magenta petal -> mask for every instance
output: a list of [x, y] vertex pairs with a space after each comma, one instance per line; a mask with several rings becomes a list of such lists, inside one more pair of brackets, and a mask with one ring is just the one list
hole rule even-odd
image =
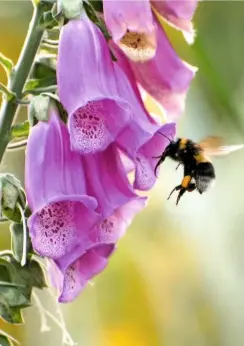
[[130, 120], [130, 108], [127, 102], [119, 97], [115, 78], [113, 65], [107, 44], [100, 30], [85, 15], [79, 20], [72, 20], [62, 28], [58, 56], [58, 64], [57, 73], [59, 96], [62, 103], [67, 110], [69, 115], [68, 125], [71, 138], [72, 149], [81, 153], [86, 154], [104, 150], [116, 137]]
[[135, 32], [144, 33], [150, 32], [154, 30], [153, 19], [149, 0], [126, 0], [128, 1], [120, 0], [104, 0], [103, 3], [104, 16], [106, 24], [115, 42], [119, 41], [125, 34], [127, 30]]
[[86, 194], [85, 182], [82, 164], [79, 156], [70, 150], [70, 144], [69, 135], [66, 127], [60, 120], [53, 109], [48, 123], [40, 122], [35, 126], [31, 130], [28, 140], [26, 152], [25, 179], [25, 184], [28, 202], [32, 210], [38, 210], [50, 200], [58, 196], [62, 199], [68, 195], [81, 195]]
[[149, 0], [128, 0], [124, 1], [118, 0], [103, 0], [104, 17], [105, 21], [114, 41], [118, 44], [128, 57], [136, 61], [144, 61], [150, 59], [155, 55], [156, 47], [156, 32]]
[[175, 136], [175, 123], [170, 123], [161, 127], [158, 132], [156, 132], [154, 136], [142, 147], [140, 149], [137, 154], [136, 159], [136, 169], [134, 187], [136, 189], [142, 190], [142, 191], [151, 189], [155, 183], [156, 179], [154, 172], [154, 169], [158, 160], [154, 158], [162, 154], [169, 143], [168, 139], [161, 135], [159, 132], [166, 135], [169, 139], [173, 139]]
[[41, 255], [45, 257], [58, 258], [71, 252], [80, 245], [85, 251], [90, 243], [89, 237], [90, 235], [90, 231], [100, 219], [100, 215], [94, 211], [94, 204], [90, 197], [86, 196], [69, 196], [65, 199], [54, 201], [46, 205], [43, 208], [32, 214], [28, 221], [29, 228], [33, 246], [36, 251]]
[[198, 4], [198, 0], [150, 0], [155, 8], [170, 24], [186, 33], [186, 39], [188, 38], [190, 44], [194, 38], [194, 30], [191, 21], [195, 11]]
[[54, 286], [58, 289], [60, 294], [59, 298], [59, 302], [70, 302], [76, 298], [91, 279], [105, 269], [108, 263], [108, 259], [111, 254], [114, 250], [115, 246], [111, 244], [102, 244], [89, 250], [76, 260], [72, 263], [66, 265], [62, 264], [60, 265], [59, 261], [52, 263], [49, 272]]
[[123, 236], [133, 220], [136, 214], [140, 212], [145, 206], [146, 202], [146, 198], [138, 198], [127, 203], [116, 209], [112, 214], [107, 217], [95, 227], [91, 232], [90, 238], [95, 242], [102, 243], [106, 243], [110, 244], [113, 243], [117, 243], [119, 239]]
[[95, 154], [93, 155], [85, 156], [83, 160], [87, 175], [86, 174], [87, 184], [87, 190], [89, 194], [95, 197], [98, 202], [97, 212], [106, 217], [110, 215], [118, 208], [134, 200], [141, 199], [135, 193], [130, 184], [120, 158], [120, 156], [115, 144], [108, 147], [104, 152]]
[[157, 50], [154, 58], [146, 62], [138, 63], [130, 61], [130, 64], [137, 82], [166, 109], [170, 118], [174, 118], [178, 116], [183, 112], [187, 90], [195, 74], [196, 69], [182, 61], [177, 55], [170, 43], [161, 25], [157, 21]]

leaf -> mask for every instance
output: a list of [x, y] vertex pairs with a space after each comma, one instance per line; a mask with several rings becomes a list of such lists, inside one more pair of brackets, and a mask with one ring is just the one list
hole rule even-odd
[[13, 346], [12, 342], [4, 335], [0, 335], [0, 346]]
[[7, 322], [13, 324], [19, 324], [23, 323], [23, 320], [20, 307], [12, 308], [4, 304], [0, 303], [0, 317], [6, 321]]
[[24, 209], [26, 202], [25, 193], [19, 181], [13, 175], [7, 174], [0, 174], [0, 190], [1, 202], [0, 206], [2, 206], [2, 214], [9, 219], [16, 222], [21, 222], [21, 214], [19, 208], [20, 204]]
[[[16, 261], [20, 263], [22, 259], [23, 253], [23, 243], [24, 239], [23, 234], [23, 225], [18, 223], [11, 223], [10, 228], [11, 233], [12, 249], [14, 257], [16, 260]], [[28, 236], [27, 241], [27, 246], [26, 251], [27, 255], [32, 249], [31, 242], [29, 235]]]
[[10, 90], [2, 83], [0, 81], [0, 92], [5, 96], [8, 101], [9, 101], [16, 98], [16, 95]]
[[56, 83], [56, 61], [52, 56], [52, 58], [44, 56], [40, 56], [36, 61], [31, 74], [31, 78], [34, 79], [53, 78], [55, 78], [55, 85]]
[[36, 261], [32, 260], [29, 268], [30, 276], [29, 284], [33, 287], [35, 287], [41, 289], [46, 288], [47, 286], [43, 270], [40, 264]]
[[50, 77], [46, 77], [38, 79], [31, 79], [26, 83], [24, 93], [39, 93], [41, 88], [42, 89], [51, 86], [56, 85], [56, 77], [54, 76]]
[[3, 67], [8, 75], [9, 74], [11, 73], [13, 68], [13, 64], [12, 60], [7, 57], [2, 53], [0, 53], [0, 63]]
[[61, 9], [66, 18], [68, 19], [72, 19], [79, 18], [83, 10], [83, 1], [81, 0], [58, 0], [58, 13]]
[[31, 292], [25, 287], [17, 286], [13, 284], [12, 285], [4, 284], [5, 285], [0, 285], [0, 303], [7, 305], [10, 307], [19, 307], [26, 306], [30, 305], [30, 294]]
[[40, 25], [43, 29], [47, 29], [49, 30], [53, 28], [58, 25], [58, 22], [54, 17], [52, 13], [52, 11], [47, 11], [49, 12], [44, 12], [44, 13], [40, 21]]
[[13, 125], [11, 128], [11, 138], [14, 139], [24, 137], [28, 137], [30, 128], [29, 123], [29, 121], [25, 121], [22, 123]]

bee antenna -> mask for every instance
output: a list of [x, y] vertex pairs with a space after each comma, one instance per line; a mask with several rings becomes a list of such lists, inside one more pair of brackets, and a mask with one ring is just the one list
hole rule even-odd
[[171, 143], [173, 140], [173, 136], [172, 138], [172, 139], [171, 139], [164, 134], [159, 131], [157, 131], [159, 134], [163, 136], [167, 139], [169, 139], [167, 140]]

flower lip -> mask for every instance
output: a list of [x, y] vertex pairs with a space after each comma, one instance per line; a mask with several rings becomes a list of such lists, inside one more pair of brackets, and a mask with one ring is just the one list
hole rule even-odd
[[69, 117], [68, 124], [71, 140], [72, 149], [81, 153], [82, 154], [89, 154], [105, 150], [110, 143], [112, 143], [123, 129], [126, 124], [130, 123], [131, 119], [131, 108], [128, 102], [120, 98], [97, 97], [90, 100], [84, 105], [79, 107], [72, 112]]
[[80, 293], [91, 279], [105, 269], [108, 263], [109, 258], [116, 248], [115, 244], [100, 244], [91, 247], [77, 257], [72, 259], [72, 262], [65, 263], [65, 261], [56, 261], [51, 264], [50, 276], [52, 280], [54, 285], [58, 288], [59, 292], [59, 296], [58, 301], [64, 303], [69, 302], [75, 299]]
[[89, 232], [102, 217], [94, 211], [97, 205], [95, 198], [83, 195], [81, 196], [69, 196], [58, 198], [53, 198], [51, 202], [47, 203], [41, 208], [33, 213], [28, 221], [30, 232], [34, 249], [43, 256], [51, 258], [59, 258], [73, 251], [76, 246], [81, 243], [85, 244], [89, 243]]

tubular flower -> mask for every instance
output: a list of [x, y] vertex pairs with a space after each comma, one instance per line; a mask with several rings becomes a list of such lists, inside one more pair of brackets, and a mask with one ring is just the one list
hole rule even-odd
[[121, 161], [115, 144], [112, 144], [103, 152], [83, 157], [86, 179], [88, 193], [95, 197], [98, 202], [98, 206], [96, 210], [102, 217], [89, 233], [90, 243], [99, 245], [91, 247], [85, 253], [83, 249], [78, 248], [69, 255], [64, 256], [53, 261], [51, 268], [53, 284], [58, 290], [60, 294], [59, 301], [65, 302], [73, 299], [78, 295], [88, 282], [95, 275], [102, 271], [107, 265], [109, 257], [115, 249], [115, 245], [124, 233], [136, 214], [145, 206], [146, 198], [137, 196], [131, 187], [128, 180]]
[[119, 97], [115, 79], [113, 65], [109, 50], [105, 39], [97, 26], [90, 21], [85, 15], [80, 19], [71, 21], [62, 28], [61, 32], [58, 56], [58, 64], [57, 73], [59, 97], [63, 105], [68, 112], [68, 126], [70, 134], [72, 149], [82, 154], [86, 154], [93, 153], [104, 150], [114, 140], [124, 127], [130, 120], [130, 108], [127, 102]]
[[156, 47], [156, 32], [149, 0], [107, 0], [103, 0], [104, 18], [109, 31], [110, 31], [113, 39], [116, 42], [129, 58], [135, 61], [145, 61], [150, 59], [155, 55]]
[[79, 155], [70, 150], [69, 134], [66, 128], [53, 112], [48, 123], [40, 122], [32, 129], [28, 141], [26, 156], [26, 173], [25, 182], [28, 202], [33, 213], [29, 219], [28, 223], [34, 249], [41, 255], [51, 258], [58, 258], [66, 255], [73, 251], [78, 247], [82, 247], [83, 251], [92, 245], [89, 236], [89, 232], [100, 219], [100, 215], [95, 210], [97, 207], [97, 202], [95, 198], [87, 195], [84, 176], [84, 172]]
[[[156, 159], [152, 157], [159, 156], [163, 152], [168, 144], [167, 137], [174, 138], [175, 134], [175, 123], [163, 125], [157, 122], [147, 111], [144, 106], [132, 72], [127, 60], [121, 52], [111, 43], [112, 47], [117, 59], [115, 68], [121, 96], [129, 100], [133, 111], [132, 121], [131, 121], [117, 138], [117, 143], [121, 150], [134, 162], [135, 172], [134, 188], [141, 190], [148, 190], [152, 188], [156, 180], [154, 173], [154, 167], [156, 163]], [[127, 82], [120, 83], [124, 78]], [[165, 138], [162, 133], [166, 136]]]
[[185, 99], [187, 91], [197, 69], [189, 65], [180, 59], [174, 50], [169, 41], [163, 28], [155, 17], [155, 19], [157, 26], [157, 46], [156, 55], [149, 61], [141, 63], [130, 61], [130, 65], [134, 74], [134, 77], [143, 88], [146, 91], [161, 104], [167, 112], [168, 117], [174, 119], [182, 113], [184, 109]]
[[197, 6], [199, 0], [151, 0], [152, 4], [159, 13], [173, 26], [178, 29], [182, 30], [184, 35], [186, 39], [189, 43], [193, 43], [195, 34], [194, 31], [193, 26], [191, 21]]

